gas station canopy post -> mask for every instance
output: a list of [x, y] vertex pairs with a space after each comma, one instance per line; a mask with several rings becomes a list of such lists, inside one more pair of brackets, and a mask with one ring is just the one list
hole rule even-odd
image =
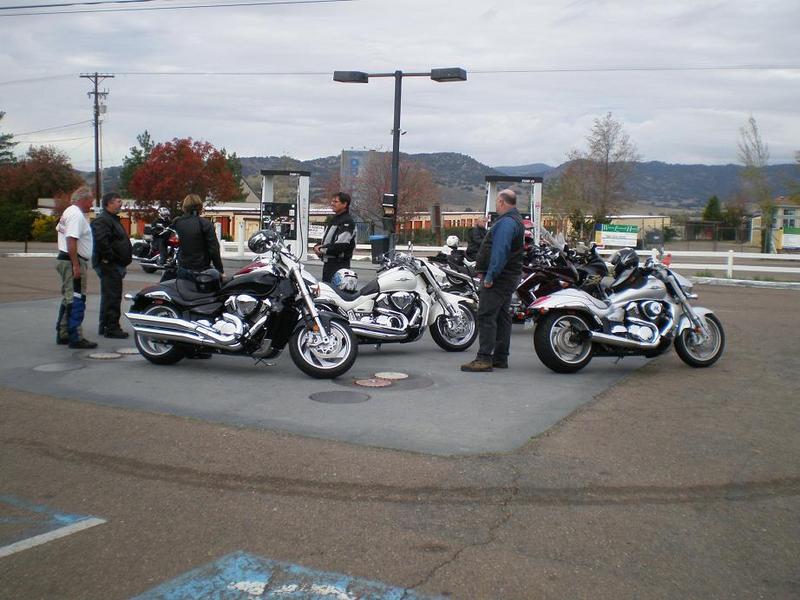
[[[310, 176], [310, 171], [274, 170], [261, 170], [262, 180], [262, 193], [259, 214], [259, 228], [263, 228], [265, 216], [269, 216], [278, 224], [291, 252], [301, 260], [305, 260], [308, 249]], [[295, 203], [275, 203], [274, 198], [274, 176], [281, 176], [298, 177]]]

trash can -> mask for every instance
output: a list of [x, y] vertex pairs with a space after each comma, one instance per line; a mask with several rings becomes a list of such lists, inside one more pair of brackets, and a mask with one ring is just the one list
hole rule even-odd
[[383, 257], [389, 250], [389, 235], [371, 235], [369, 238], [371, 246], [371, 258], [373, 264], [381, 264]]

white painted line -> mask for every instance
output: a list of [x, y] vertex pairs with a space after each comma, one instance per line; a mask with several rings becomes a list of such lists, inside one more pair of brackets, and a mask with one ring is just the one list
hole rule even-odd
[[105, 519], [95, 518], [88, 518], [77, 522], [48, 532], [40, 535], [34, 536], [0, 548], [0, 558], [2, 558], [33, 547], [44, 544], [50, 541], [67, 536], [73, 533], [106, 523]]

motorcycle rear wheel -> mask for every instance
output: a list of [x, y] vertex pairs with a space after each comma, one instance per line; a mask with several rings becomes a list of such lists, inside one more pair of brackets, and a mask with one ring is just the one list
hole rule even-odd
[[[162, 365], [170, 365], [178, 362], [185, 357], [185, 351], [171, 342], [163, 340], [159, 340], [140, 334], [135, 334], [134, 338], [136, 346], [142, 356], [152, 363]], [[146, 315], [180, 319], [177, 309], [168, 304], [152, 304], [141, 313]]]
[[558, 373], [574, 373], [585, 367], [592, 360], [592, 341], [584, 337], [584, 333], [590, 329], [585, 318], [581, 315], [561, 312], [551, 312], [538, 323], [534, 332], [534, 348], [538, 357], [545, 366]]
[[327, 333], [331, 341], [326, 345], [317, 344], [317, 334], [303, 327], [297, 330], [292, 336], [289, 343], [290, 354], [296, 366], [303, 372], [312, 377], [321, 379], [338, 377], [350, 369], [356, 360], [358, 350], [358, 346], [355, 336], [349, 326], [339, 321], [330, 321]]
[[686, 329], [677, 336], [674, 343], [676, 352], [681, 359], [688, 365], [695, 368], [704, 368], [713, 365], [722, 355], [725, 345], [725, 336], [723, 328], [718, 318], [712, 314], [706, 314], [705, 319], [710, 335], [709, 340], [701, 344], [695, 343], [696, 335], [692, 329]]
[[477, 319], [475, 311], [461, 303], [456, 306], [460, 314], [458, 321], [444, 314], [438, 317], [431, 328], [431, 336], [437, 345], [448, 352], [458, 352], [466, 350], [473, 344], [478, 334]]

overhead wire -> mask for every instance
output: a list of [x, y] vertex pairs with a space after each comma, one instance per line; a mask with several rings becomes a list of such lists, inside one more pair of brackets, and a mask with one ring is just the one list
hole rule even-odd
[[27, 132], [13, 134], [17, 137], [28, 135], [49, 131], [68, 128], [94, 122], [90, 119], [85, 120], [73, 123], [36, 130]]
[[224, 2], [194, 5], [122, 8], [109, 8], [78, 10], [44, 11], [4, 14], [0, 14], [0, 18], [9, 17], [69, 14], [112, 13], [175, 10], [186, 10], [202, 8], [261, 6], [295, 5], [355, 2], [360, 0], [254, 0], [247, 2]]

